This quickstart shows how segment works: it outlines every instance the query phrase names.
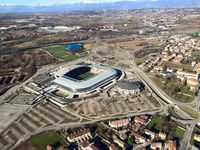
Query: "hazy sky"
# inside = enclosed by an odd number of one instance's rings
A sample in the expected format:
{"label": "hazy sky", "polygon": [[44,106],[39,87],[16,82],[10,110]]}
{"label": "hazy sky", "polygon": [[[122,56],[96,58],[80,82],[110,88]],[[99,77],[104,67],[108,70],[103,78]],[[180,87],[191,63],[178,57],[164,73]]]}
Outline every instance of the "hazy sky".
{"label": "hazy sky", "polygon": [[[47,5],[67,3],[75,3],[79,2],[90,3],[107,2],[126,1],[124,0],[0,0],[0,4],[18,5]],[[131,1],[145,1],[143,0],[128,0]],[[150,1],[154,1],[156,0],[152,0]]]}

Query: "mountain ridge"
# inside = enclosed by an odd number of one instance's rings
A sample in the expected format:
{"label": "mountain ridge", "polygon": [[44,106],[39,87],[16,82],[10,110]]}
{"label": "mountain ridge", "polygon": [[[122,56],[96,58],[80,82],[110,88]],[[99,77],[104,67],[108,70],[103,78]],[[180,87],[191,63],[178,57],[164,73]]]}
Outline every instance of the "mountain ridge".
{"label": "mountain ridge", "polygon": [[124,1],[114,2],[94,3],[84,3],[64,4],[58,4],[42,6],[38,5],[33,6],[29,5],[0,5],[0,13],[26,13],[31,12],[29,13],[44,12],[56,12],[75,11],[100,10],[109,9],[114,10],[133,9],[155,8],[195,8],[200,6],[200,1],[198,0],[183,0],[185,1],[177,0],[153,0],[155,1],[149,0],[146,0],[142,1]]}

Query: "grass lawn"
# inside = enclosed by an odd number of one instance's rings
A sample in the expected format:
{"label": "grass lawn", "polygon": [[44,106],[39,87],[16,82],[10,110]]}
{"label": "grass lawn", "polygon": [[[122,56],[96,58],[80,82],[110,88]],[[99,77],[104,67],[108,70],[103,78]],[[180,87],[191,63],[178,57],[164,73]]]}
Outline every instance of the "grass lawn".
{"label": "grass lawn", "polygon": [[187,71],[191,72],[193,69],[193,67],[189,64],[178,64],[170,62],[164,62],[162,63],[163,67],[165,65],[168,67],[178,68],[182,68]]}
{"label": "grass lawn", "polygon": [[161,130],[163,124],[166,122],[164,118],[160,116],[157,116],[153,118],[148,124],[149,125],[147,125],[150,130],[152,127],[153,127],[158,130]]}
{"label": "grass lawn", "polygon": [[135,58],[135,61],[137,65],[144,63],[149,57],[148,55],[146,56],[145,56],[141,58]]}
{"label": "grass lawn", "polygon": [[83,74],[78,77],[80,81],[81,80],[86,79],[94,75],[94,74],[90,72],[87,72]]}
{"label": "grass lawn", "polygon": [[[195,93],[191,91],[190,91],[188,86],[183,86],[179,85],[178,80],[174,79],[167,80],[166,82],[161,82],[164,81],[164,80],[160,78],[155,76],[154,76],[149,77],[153,80],[156,85],[160,88],[168,95],[174,99],[181,102],[187,103],[192,102],[195,98]],[[176,86],[180,88],[180,92],[175,92],[175,88]],[[182,94],[183,93],[185,94]]]}
{"label": "grass lawn", "polygon": [[170,108],[168,109],[169,115],[170,113],[173,117],[178,118],[182,118],[178,115],[177,115],[173,109],[174,108]]}
{"label": "grass lawn", "polygon": [[193,118],[198,118],[198,112],[197,112],[193,109],[189,107],[185,106],[181,106],[180,104],[179,108],[183,111],[185,112]]}
{"label": "grass lawn", "polygon": [[190,87],[188,86],[184,86],[182,87],[180,92],[183,93],[190,95],[192,96],[190,97],[195,97],[195,92],[191,91],[190,92]]}
{"label": "grass lawn", "polygon": [[66,104],[65,107],[65,108],[73,110],[75,106],[73,103],[68,103],[70,104]]}
{"label": "grass lawn", "polygon": [[64,45],[55,45],[57,46],[53,46],[45,48],[45,50],[46,50],[50,53],[57,58],[62,60],[67,61],[73,60],[78,58],[79,57],[75,54],[72,54],[72,53],[66,50]]}
{"label": "grass lawn", "polygon": [[177,138],[182,139],[184,135],[185,131],[186,130],[184,130],[178,126],[177,126],[175,134],[175,137],[179,137]]}
{"label": "grass lawn", "polygon": [[119,63],[118,66],[122,68],[130,68],[130,66],[126,64],[122,63]]}
{"label": "grass lawn", "polygon": [[186,103],[194,101],[194,97],[189,96],[177,93],[177,95],[173,98],[176,99],[178,101]]}
{"label": "grass lawn", "polygon": [[152,76],[150,77],[158,87],[163,88],[164,84],[161,79],[160,79],[157,77]]}
{"label": "grass lawn", "polygon": [[30,138],[30,142],[37,147],[37,148],[43,150],[41,149],[46,149],[46,148],[48,144],[53,144],[51,145],[57,144],[57,146],[65,144],[65,142],[63,138],[56,132],[52,131],[46,131],[48,132],[43,132],[37,135],[33,136]]}
{"label": "grass lawn", "polygon": [[147,126],[148,128],[153,130],[155,129],[159,131],[165,131],[163,132],[168,133],[168,138],[171,138],[176,137],[180,139],[180,141],[183,137],[185,132],[185,130],[181,128],[185,128],[185,126],[181,124],[180,125],[179,127],[179,123],[173,121],[169,121],[167,118],[160,116],[155,116],[148,124]]}
{"label": "grass lawn", "polygon": [[199,51],[194,51],[193,56],[194,60],[196,61],[200,61],[200,55]]}

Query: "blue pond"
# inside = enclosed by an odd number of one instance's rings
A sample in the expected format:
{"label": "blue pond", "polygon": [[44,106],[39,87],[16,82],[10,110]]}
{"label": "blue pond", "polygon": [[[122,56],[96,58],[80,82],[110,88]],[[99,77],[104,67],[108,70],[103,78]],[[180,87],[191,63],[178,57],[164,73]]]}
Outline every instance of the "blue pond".
{"label": "blue pond", "polygon": [[78,44],[68,44],[70,45],[66,45],[65,48],[70,51],[75,51],[80,49],[81,47],[82,49],[82,45]]}

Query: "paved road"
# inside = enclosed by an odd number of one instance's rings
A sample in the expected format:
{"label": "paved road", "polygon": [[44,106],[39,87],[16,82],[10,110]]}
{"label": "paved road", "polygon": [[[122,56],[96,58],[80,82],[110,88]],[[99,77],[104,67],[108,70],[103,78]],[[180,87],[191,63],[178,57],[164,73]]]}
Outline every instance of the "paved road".
{"label": "paved road", "polygon": [[[177,119],[175,120],[184,124],[191,124],[191,126],[189,127],[187,126],[183,139],[181,141],[181,145],[180,150],[188,150],[191,146],[190,142],[194,128],[200,121],[200,115],[197,119],[193,119],[187,114],[178,108],[177,104],[187,105],[187,106],[189,105],[184,103],[180,103],[174,100],[167,95],[158,88],[144,72],[137,67],[135,62],[134,61],[134,55],[132,54],[133,61],[132,65],[134,66],[132,67],[134,72],[149,89],[151,91],[157,95],[165,104],[167,104],[164,109],[165,112],[168,108],[169,107],[173,107],[175,108],[175,112],[182,118],[186,120]],[[196,103],[197,110],[199,110],[200,102],[200,90],[198,96],[195,100],[195,102],[188,104],[190,105]]]}
{"label": "paved road", "polygon": [[176,101],[171,98],[158,88],[144,72],[138,68],[137,67],[133,61],[133,68],[132,66],[133,71],[138,77],[146,86],[153,94],[154,92],[154,96],[158,97],[163,102],[168,105],[174,105],[177,109],[177,111],[182,118],[183,116],[183,119],[192,119],[189,115],[179,109],[177,105]]}
{"label": "paved road", "polygon": [[194,128],[196,124],[194,123],[192,124],[190,125],[192,126],[187,126],[186,131],[185,131],[183,139],[182,138],[181,143],[180,150],[188,150],[190,147],[190,142]]}

